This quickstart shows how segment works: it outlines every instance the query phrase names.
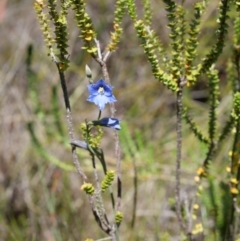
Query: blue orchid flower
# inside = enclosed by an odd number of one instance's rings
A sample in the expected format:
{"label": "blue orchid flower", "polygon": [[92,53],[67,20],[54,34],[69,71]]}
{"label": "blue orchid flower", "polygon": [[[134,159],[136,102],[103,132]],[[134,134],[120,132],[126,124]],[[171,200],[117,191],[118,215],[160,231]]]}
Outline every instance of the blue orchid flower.
{"label": "blue orchid flower", "polygon": [[92,84],[88,85],[88,90],[90,94],[90,95],[87,100],[90,102],[92,102],[99,107],[100,111],[101,111],[106,107],[104,106],[108,103],[116,102],[117,101],[112,92],[113,87],[112,86],[107,84],[103,79],[99,79],[95,84]]}
{"label": "blue orchid flower", "polygon": [[120,130],[121,129],[120,125],[120,121],[118,119],[114,118],[110,118],[106,117],[107,118],[103,118],[97,121],[93,121],[91,122],[95,125],[98,125],[106,127],[113,128],[117,130]]}

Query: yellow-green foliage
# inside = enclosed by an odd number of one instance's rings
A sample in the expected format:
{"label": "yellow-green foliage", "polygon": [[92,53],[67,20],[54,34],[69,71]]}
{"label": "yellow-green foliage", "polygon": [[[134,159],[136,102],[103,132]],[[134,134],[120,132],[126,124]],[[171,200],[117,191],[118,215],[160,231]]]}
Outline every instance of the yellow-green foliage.
{"label": "yellow-green foliage", "polygon": [[137,20],[137,14],[135,2],[132,0],[126,0],[127,5],[128,13],[130,16],[134,24]]}
{"label": "yellow-green foliage", "polygon": [[144,23],[148,26],[150,26],[152,21],[152,15],[153,15],[151,7],[151,0],[143,0],[144,14]]}
{"label": "yellow-green foliage", "polygon": [[232,115],[237,122],[240,118],[240,94],[239,92],[235,94],[234,97],[234,109]]}
{"label": "yellow-green foliage", "polygon": [[35,1],[34,6],[36,12],[40,23],[46,45],[47,46],[49,50],[49,54],[50,54],[52,47],[52,46],[54,42],[53,38],[49,24],[48,15],[43,12],[45,5],[43,1],[44,0],[37,0],[39,1]]}
{"label": "yellow-green foliage", "polygon": [[48,0],[48,6],[50,18],[53,21],[55,29],[54,28],[55,37],[55,41],[57,46],[57,50],[60,52],[55,55],[59,58],[60,66],[61,70],[66,70],[68,66],[69,61],[68,58],[68,53],[67,48],[68,46],[67,41],[68,43],[67,23],[67,19],[66,17],[67,13],[66,11],[69,6],[68,3],[66,6],[63,2],[61,5],[62,10],[59,14],[56,9],[56,0]]}
{"label": "yellow-green foliage", "polygon": [[[49,48],[49,53],[55,61],[59,64],[61,71],[67,70],[69,64],[67,47],[68,47],[67,19],[66,18],[67,12],[67,8],[71,5],[62,2],[62,10],[59,14],[56,9],[56,0],[48,0],[47,4],[44,3],[44,1],[37,0],[34,5],[36,12],[38,16],[41,27],[43,31],[44,39],[48,48]],[[54,29],[52,30],[50,26],[50,19],[53,23]],[[43,12],[46,7],[50,10],[45,13]],[[55,33],[55,37],[51,36],[53,31]]]}
{"label": "yellow-green foliage", "polygon": [[218,17],[219,28],[216,32],[216,39],[217,39],[216,43],[212,48],[210,52],[203,61],[203,62],[201,65],[201,72],[203,73],[207,71],[211,67],[213,63],[215,63],[219,56],[222,52],[224,45],[225,41],[225,37],[228,30],[227,19],[229,18],[228,13],[230,9],[230,5],[231,1],[227,0],[221,0],[219,10],[220,8],[219,19]]}
{"label": "yellow-green foliage", "polygon": [[200,68],[196,66],[194,66],[193,62],[195,59],[197,55],[198,40],[197,39],[200,29],[200,19],[205,9],[205,4],[206,3],[203,2],[199,3],[195,3],[194,6],[194,17],[191,22],[190,25],[188,33],[189,37],[187,38],[186,45],[186,51],[185,56],[186,54],[185,72],[188,83],[190,85],[194,84],[196,82],[196,78],[199,74],[199,70]]}
{"label": "yellow-green foliage", "polygon": [[208,134],[209,132],[209,138],[211,141],[212,142],[216,141],[214,140],[216,132],[216,124],[217,120],[216,113],[216,109],[219,103],[219,94],[220,96],[219,89],[219,84],[218,71],[216,70],[211,70],[206,74],[208,74],[209,82],[209,86],[210,102],[209,121],[209,129]]}
{"label": "yellow-green foliage", "polygon": [[115,15],[113,24],[114,32],[111,32],[111,40],[108,45],[107,48],[109,51],[115,51],[120,40],[120,38],[122,34],[123,30],[120,26],[122,22],[122,21],[126,6],[126,1],[124,0],[117,0],[116,3]]}
{"label": "yellow-green foliage", "polygon": [[86,11],[85,6],[85,4],[83,0],[71,0],[73,7],[74,12],[75,10],[75,18],[78,26],[81,32],[81,34],[80,36],[83,40],[84,41],[84,45],[83,49],[86,49],[87,52],[93,55],[95,55],[97,51],[97,49],[95,46],[94,42],[94,38],[96,38],[96,33],[93,27],[93,25],[91,19]]}
{"label": "yellow-green foliage", "polygon": [[177,91],[178,87],[177,88],[177,84],[170,75],[166,73],[160,68],[158,59],[156,54],[155,53],[155,49],[156,45],[155,44],[155,37],[150,34],[149,33],[149,29],[146,25],[145,27],[143,20],[138,20],[135,24],[135,29],[136,27],[138,37],[142,40],[142,45],[144,49],[144,51],[147,56],[152,68],[152,72],[155,78],[160,81],[170,89],[173,91]]}
{"label": "yellow-green foliage", "polygon": [[183,74],[183,66],[182,66],[184,50],[183,52],[183,42],[185,34],[185,31],[184,10],[182,6],[176,4],[174,1],[170,0],[165,0],[168,19],[169,20],[168,25],[170,29],[171,32],[169,36],[171,39],[172,52],[171,50],[172,59],[170,65],[171,72],[173,80],[176,82]]}
{"label": "yellow-green foliage", "polygon": [[115,176],[115,171],[107,171],[107,172],[104,178],[101,183],[101,191],[104,192],[111,186]]}
{"label": "yellow-green foliage", "polygon": [[[95,148],[99,148],[103,135],[103,132],[101,127],[99,126],[93,127],[89,127],[86,123],[82,123],[80,126],[83,138],[87,142],[90,147]],[[91,131],[93,132],[90,132]]]}
{"label": "yellow-green foliage", "polygon": [[121,225],[119,224],[121,223],[123,218],[123,214],[122,213],[118,211],[119,212],[116,212],[115,216],[115,220],[117,225]]}
{"label": "yellow-green foliage", "polygon": [[81,186],[81,190],[84,190],[87,194],[91,195],[94,194],[95,188],[94,190],[94,186],[90,183],[85,183]]}
{"label": "yellow-green foliage", "polygon": [[240,141],[239,137],[240,129],[240,92],[236,92],[234,96],[234,107],[232,112],[232,116],[235,121],[236,125],[235,132],[234,140],[232,149],[230,153],[231,161],[231,181],[230,179],[231,187],[231,192],[235,195],[239,193],[237,187],[238,187],[238,183],[240,178],[239,173],[240,169],[239,162],[240,154],[239,149]]}
{"label": "yellow-green foliage", "polygon": [[184,108],[183,112],[183,116],[185,119],[187,123],[188,123],[191,130],[198,139],[202,142],[206,144],[210,143],[209,142],[209,140],[202,132],[198,127],[194,121],[193,121],[188,112],[189,112],[187,108]]}
{"label": "yellow-green foliage", "polygon": [[240,46],[240,17],[236,18],[236,19],[234,23],[234,40],[235,46],[238,50],[238,52],[240,48],[239,44]]}

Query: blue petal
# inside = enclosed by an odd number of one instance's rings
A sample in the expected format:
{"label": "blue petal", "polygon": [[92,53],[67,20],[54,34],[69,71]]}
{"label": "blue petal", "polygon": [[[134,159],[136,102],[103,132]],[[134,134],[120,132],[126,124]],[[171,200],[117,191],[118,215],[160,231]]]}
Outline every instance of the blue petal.
{"label": "blue petal", "polygon": [[99,125],[107,127],[113,128],[117,130],[120,130],[121,128],[119,122],[119,120],[115,118],[103,118],[97,122],[95,122]]}
{"label": "blue petal", "polygon": [[116,102],[117,100],[113,94],[111,97],[108,97],[109,101],[109,103]]}
{"label": "blue petal", "polygon": [[109,126],[113,126],[117,123],[119,123],[118,119],[112,118],[108,118],[108,122],[107,125]]}
{"label": "blue petal", "polygon": [[88,90],[91,95],[98,95],[98,88],[95,87],[94,84],[89,85],[87,86]]}
{"label": "blue petal", "polygon": [[96,96],[92,95],[90,95],[87,100],[87,101],[94,102],[94,98],[96,98]]}
{"label": "blue petal", "polygon": [[94,85],[93,83],[95,89],[96,87],[97,91],[100,87],[103,87],[105,92],[108,94],[106,95],[112,95],[112,91],[113,87],[112,86],[107,84],[103,79],[98,80]]}
{"label": "blue petal", "polygon": [[106,104],[109,103],[109,98],[104,95],[98,95],[93,98],[94,103],[98,106],[100,110],[103,110],[104,109]]}
{"label": "blue petal", "polygon": [[[107,84],[103,79],[99,79],[95,84],[91,84],[87,86],[89,91],[90,95],[87,100],[94,103],[95,104],[102,110],[104,109],[106,104],[109,103],[115,102],[117,101],[115,97],[114,95],[113,97],[112,91],[113,87],[112,86]],[[103,88],[105,92],[99,93],[99,88]]]}
{"label": "blue petal", "polygon": [[103,79],[99,79],[95,84],[99,86],[98,87],[106,85],[106,83]]}
{"label": "blue petal", "polygon": [[109,119],[111,118],[103,118],[96,123],[98,123],[102,125],[107,126],[109,122]]}
{"label": "blue petal", "polygon": [[112,90],[112,86],[106,83],[103,79],[99,79],[95,84],[99,87],[104,87],[104,88]]}

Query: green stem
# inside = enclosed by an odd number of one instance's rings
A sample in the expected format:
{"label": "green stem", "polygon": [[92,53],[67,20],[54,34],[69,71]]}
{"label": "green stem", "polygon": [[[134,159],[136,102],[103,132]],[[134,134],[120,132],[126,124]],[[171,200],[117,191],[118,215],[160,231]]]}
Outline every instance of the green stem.
{"label": "green stem", "polygon": [[99,111],[98,120],[100,120],[102,111],[100,109]]}

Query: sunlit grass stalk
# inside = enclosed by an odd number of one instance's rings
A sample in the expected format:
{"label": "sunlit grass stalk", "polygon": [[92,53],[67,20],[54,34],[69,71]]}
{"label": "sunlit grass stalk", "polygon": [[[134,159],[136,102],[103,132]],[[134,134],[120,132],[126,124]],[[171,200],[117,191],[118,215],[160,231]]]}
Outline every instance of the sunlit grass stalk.
{"label": "sunlit grass stalk", "polygon": [[138,189],[138,176],[136,162],[136,157],[133,156],[132,159],[134,175],[133,178],[134,191],[133,202],[133,208],[132,215],[131,228],[134,229],[136,220],[137,205]]}
{"label": "sunlit grass stalk", "polygon": [[38,139],[36,135],[36,130],[35,132],[34,124],[33,122],[29,122],[27,127],[31,138],[32,143],[35,149],[36,149],[40,156],[47,160],[51,163],[66,171],[72,171],[74,170],[74,166],[63,162],[54,156],[50,154],[50,153],[46,151]]}
{"label": "sunlit grass stalk", "polygon": [[58,100],[57,91],[58,89],[56,85],[52,87],[52,100],[51,102],[53,106],[52,107],[52,111],[54,118],[55,125],[59,135],[64,136],[64,133],[62,124],[60,116],[60,109],[58,104]]}

